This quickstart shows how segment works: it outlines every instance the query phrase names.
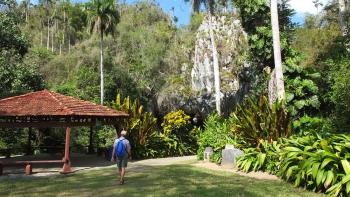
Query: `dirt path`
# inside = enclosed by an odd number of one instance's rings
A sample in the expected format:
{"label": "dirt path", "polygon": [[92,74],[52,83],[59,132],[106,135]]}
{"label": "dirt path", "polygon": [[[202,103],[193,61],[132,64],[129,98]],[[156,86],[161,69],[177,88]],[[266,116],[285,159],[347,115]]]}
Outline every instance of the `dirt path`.
{"label": "dirt path", "polygon": [[231,172],[240,176],[244,176],[257,179],[264,180],[280,180],[277,176],[269,174],[265,172],[259,172],[261,171],[255,172],[246,173],[236,170],[238,169],[232,168],[225,168],[214,163],[205,162],[201,161],[199,161],[191,165],[198,167],[213,170],[220,171]]}

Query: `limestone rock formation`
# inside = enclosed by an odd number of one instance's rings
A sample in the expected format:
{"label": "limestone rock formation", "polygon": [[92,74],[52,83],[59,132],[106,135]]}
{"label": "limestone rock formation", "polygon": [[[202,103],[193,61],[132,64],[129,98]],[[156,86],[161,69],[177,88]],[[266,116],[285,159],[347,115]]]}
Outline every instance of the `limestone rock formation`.
{"label": "limestone rock formation", "polygon": [[[192,65],[183,67],[182,66],[181,75],[191,75],[182,77],[188,80],[187,87],[177,87],[169,95],[160,95],[158,99],[158,105],[161,111],[166,111],[173,110],[177,108],[182,108],[188,113],[193,114],[206,115],[214,111],[215,107],[215,99],[213,61],[209,31],[209,18],[205,16],[196,34],[195,48],[192,57]],[[242,73],[248,65],[246,60],[248,51],[248,45],[247,36],[242,27],[240,21],[234,16],[222,15],[214,17],[212,25],[219,58],[220,75],[221,85],[222,106],[223,112],[227,112],[232,109],[235,103],[243,97],[247,88],[247,83],[242,81]],[[178,89],[183,89],[187,90],[186,95],[178,95]],[[189,96],[188,92],[189,88],[191,92]]]}

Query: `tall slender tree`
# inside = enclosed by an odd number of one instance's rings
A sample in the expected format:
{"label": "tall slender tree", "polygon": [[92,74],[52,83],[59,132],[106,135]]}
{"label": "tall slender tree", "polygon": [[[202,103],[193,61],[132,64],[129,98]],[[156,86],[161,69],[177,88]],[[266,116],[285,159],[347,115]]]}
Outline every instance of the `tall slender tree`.
{"label": "tall slender tree", "polygon": [[349,11],[348,5],[349,1],[347,0],[340,0],[338,1],[339,7],[339,9],[340,23],[343,36],[347,36],[349,33],[348,23]]}
{"label": "tall slender tree", "polygon": [[100,93],[101,105],[104,101],[104,84],[103,61],[103,41],[104,35],[114,34],[116,26],[120,19],[118,11],[114,0],[92,0],[87,3],[88,18],[88,22],[90,29],[90,33],[96,32],[99,36],[100,40]]}
{"label": "tall slender tree", "polygon": [[279,28],[278,13],[277,0],[271,0],[271,23],[272,27],[273,43],[274,58],[275,68],[275,73],[274,71],[275,77],[275,81],[277,97],[278,100],[283,100],[285,97],[285,93],[283,75],[282,65],[281,54],[280,37]]}

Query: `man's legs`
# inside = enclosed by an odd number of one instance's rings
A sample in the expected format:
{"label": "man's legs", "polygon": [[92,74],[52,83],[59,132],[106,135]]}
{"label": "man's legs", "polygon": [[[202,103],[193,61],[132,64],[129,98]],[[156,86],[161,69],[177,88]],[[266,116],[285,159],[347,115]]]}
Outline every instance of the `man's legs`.
{"label": "man's legs", "polygon": [[126,171],[125,167],[122,167],[121,170],[120,175],[121,181],[124,181],[125,171]]}
{"label": "man's legs", "polygon": [[126,170],[128,160],[127,162],[127,154],[126,157],[125,157],[122,159],[118,160],[118,166],[120,178],[120,184],[123,184],[124,182],[124,178]]}
{"label": "man's legs", "polygon": [[122,174],[122,168],[119,168],[119,175],[121,178]]}

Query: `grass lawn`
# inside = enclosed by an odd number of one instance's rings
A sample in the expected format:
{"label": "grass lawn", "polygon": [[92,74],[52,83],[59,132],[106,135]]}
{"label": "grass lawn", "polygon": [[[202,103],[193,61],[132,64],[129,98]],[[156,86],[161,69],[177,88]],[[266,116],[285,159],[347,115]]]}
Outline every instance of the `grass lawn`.
{"label": "grass lawn", "polygon": [[122,197],[133,196],[139,197],[150,196],[212,196],[216,197],[231,196],[250,196],[254,197],[275,196],[287,197],[288,196],[303,196],[312,197],[321,195],[305,191],[301,189],[295,188],[290,184],[280,181],[257,180],[228,173],[214,171],[193,167],[189,165],[175,165],[171,166],[151,167],[134,167],[127,175],[125,185],[119,186],[115,168],[110,168],[81,172],[76,173],[64,176],[38,177],[6,178],[0,179],[0,196],[98,196],[118,196]]}

